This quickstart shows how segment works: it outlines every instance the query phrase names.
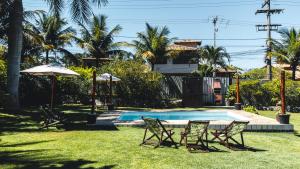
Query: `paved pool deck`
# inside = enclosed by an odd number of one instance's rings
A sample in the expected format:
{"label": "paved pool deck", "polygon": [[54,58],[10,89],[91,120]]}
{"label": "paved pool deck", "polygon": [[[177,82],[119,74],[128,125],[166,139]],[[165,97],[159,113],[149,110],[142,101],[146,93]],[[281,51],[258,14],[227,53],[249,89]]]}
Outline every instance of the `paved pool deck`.
{"label": "paved pool deck", "polygon": [[[255,131],[278,132],[291,132],[295,129],[292,124],[281,124],[274,119],[262,116],[256,114],[243,111],[223,109],[216,110],[204,110],[212,113],[220,111],[227,112],[234,115],[234,116],[239,117],[244,121],[249,121],[246,130],[249,131]],[[119,110],[121,111],[112,111],[101,114],[97,119],[94,125],[101,126],[144,126],[144,122],[142,120],[128,121],[119,121],[118,119],[122,112],[131,112],[129,111],[125,111]],[[162,123],[167,127],[183,128],[188,124],[188,120],[168,120]],[[215,121],[210,121],[209,129],[222,129],[232,121],[217,120]],[[162,110],[152,110],[159,112],[167,112],[173,110],[164,109]],[[182,110],[184,114],[185,110]],[[201,111],[198,112],[201,113]]]}

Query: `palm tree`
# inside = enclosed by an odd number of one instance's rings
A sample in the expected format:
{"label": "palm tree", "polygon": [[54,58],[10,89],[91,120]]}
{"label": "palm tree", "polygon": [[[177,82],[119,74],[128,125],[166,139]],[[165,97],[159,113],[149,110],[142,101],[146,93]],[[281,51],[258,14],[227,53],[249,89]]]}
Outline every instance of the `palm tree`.
{"label": "palm tree", "polygon": [[140,56],[146,59],[151,65],[152,71],[154,68],[154,64],[163,60],[167,58],[168,56],[170,51],[167,49],[168,47],[174,39],[175,38],[167,38],[170,33],[169,29],[165,26],[160,29],[159,27],[153,27],[147,23],[146,24],[146,31],[137,33],[138,40],[133,40],[133,45],[136,49],[136,55]]}
{"label": "palm tree", "polygon": [[[9,29],[8,30],[8,73],[7,71],[8,76],[8,80],[7,85],[9,97],[8,98],[8,103],[7,108],[11,110],[19,110],[19,96],[18,91],[19,85],[19,81],[20,63],[23,40],[23,36],[22,32],[23,28],[22,24],[23,18],[23,0],[0,0],[0,7],[7,2],[9,6],[8,13],[9,22],[8,25]],[[74,20],[87,21],[89,16],[92,14],[92,9],[91,4],[93,3],[100,7],[102,5],[107,3],[107,0],[91,0],[93,1],[85,0],[45,0],[50,6],[53,12],[58,16],[62,10],[65,6],[70,7],[71,15]],[[63,3],[67,1],[67,4]]]}
{"label": "palm tree", "polygon": [[289,30],[287,29],[283,29],[278,32],[282,35],[282,40],[280,41],[273,40],[272,42],[274,51],[269,54],[271,54],[277,57],[277,62],[280,63],[285,63],[289,64],[292,70],[292,80],[296,80],[296,71],[300,61],[300,31],[296,31],[294,27]]}
{"label": "palm tree", "polygon": [[66,27],[67,23],[64,19],[62,19],[58,16],[55,15],[53,16],[46,15],[45,13],[39,13],[38,17],[40,18],[38,19],[37,19],[35,24],[27,24],[24,28],[24,33],[26,38],[31,39],[34,44],[38,44],[45,53],[46,55],[46,64],[50,63],[49,62],[49,53],[51,52],[55,54],[55,57],[57,52],[60,53],[64,54],[66,57],[73,58],[73,56],[70,52],[63,48],[67,45],[71,45],[71,41],[75,38],[75,35],[76,31],[70,27]]}
{"label": "palm tree", "polygon": [[230,60],[230,55],[227,53],[225,48],[223,47],[217,47],[206,45],[200,51],[202,58],[204,63],[207,64],[213,68],[213,77],[216,77],[217,66],[224,68],[226,68],[227,64],[225,59],[227,59],[228,63]]}
{"label": "palm tree", "polygon": [[77,41],[80,47],[87,50],[89,56],[95,58],[96,58],[96,67],[98,67],[100,58],[110,58],[113,56],[117,56],[126,54],[126,52],[122,50],[120,50],[120,46],[124,44],[120,42],[114,42],[114,38],[122,29],[120,25],[117,25],[110,30],[109,29],[107,25],[107,17],[103,15],[99,15],[101,16],[94,16],[91,22],[90,22],[86,25],[79,23],[79,25],[81,28],[81,33],[82,37],[77,39]]}

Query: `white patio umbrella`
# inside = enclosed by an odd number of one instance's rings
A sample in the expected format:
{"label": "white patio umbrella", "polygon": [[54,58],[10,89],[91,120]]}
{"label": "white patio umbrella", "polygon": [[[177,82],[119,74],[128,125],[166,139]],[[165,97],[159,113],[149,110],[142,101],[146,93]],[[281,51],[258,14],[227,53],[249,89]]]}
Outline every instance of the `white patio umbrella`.
{"label": "white patio umbrella", "polygon": [[113,78],[111,79],[114,83],[115,82],[122,80],[108,73],[103,73],[105,74],[102,74],[96,78],[96,81],[99,81],[97,82],[102,81],[110,81],[110,78]]}
{"label": "white patio umbrella", "polygon": [[23,73],[27,73],[31,75],[38,76],[50,76],[52,77],[51,82],[51,86],[52,86],[50,106],[51,112],[53,107],[54,91],[54,80],[57,75],[69,77],[70,76],[79,76],[79,74],[71,70],[66,68],[59,65],[54,65],[48,64],[50,65],[44,65],[38,66],[21,71],[19,72]]}
{"label": "white patio umbrella", "polygon": [[108,73],[104,73],[104,74],[99,75],[101,76],[96,77],[96,81],[99,82],[103,82],[104,80],[107,84],[108,80],[110,82],[109,85],[109,90],[110,88],[109,92],[110,98],[110,102],[112,102],[112,82],[116,82],[121,81],[121,79],[114,76]]}

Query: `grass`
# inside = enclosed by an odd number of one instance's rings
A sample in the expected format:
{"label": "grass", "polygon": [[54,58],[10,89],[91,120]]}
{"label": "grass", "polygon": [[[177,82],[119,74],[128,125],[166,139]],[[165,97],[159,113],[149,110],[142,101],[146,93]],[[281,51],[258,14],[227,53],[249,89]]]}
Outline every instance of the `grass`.
{"label": "grass", "polygon": [[[249,132],[245,133],[245,138],[246,144],[249,148],[245,150],[235,151],[226,148],[216,143],[209,144],[216,150],[214,152],[206,153],[190,153],[182,146],[178,149],[165,147],[154,149],[150,147],[139,146],[143,135],[143,129],[130,127],[122,127],[115,129],[99,129],[86,127],[83,122],[84,114],[89,111],[88,107],[80,106],[68,106],[63,108],[70,110],[67,115],[74,123],[63,130],[52,129],[48,131],[45,130],[41,131],[37,130],[39,118],[38,112],[28,111],[13,115],[5,114],[0,109],[0,168],[6,169],[15,168],[29,169],[42,168],[50,169],[63,168],[69,169],[82,168],[92,169],[97,168],[107,169],[114,168],[170,168],[174,169],[189,168],[252,168],[285,168],[294,169],[299,168],[300,164],[300,137],[295,133],[261,133]],[[296,130],[300,131],[300,114],[292,114],[291,121],[295,126]],[[263,111],[259,114],[270,117],[274,117],[274,112]],[[177,134],[174,140],[179,141],[179,135]],[[179,128],[175,131],[179,134]]]}

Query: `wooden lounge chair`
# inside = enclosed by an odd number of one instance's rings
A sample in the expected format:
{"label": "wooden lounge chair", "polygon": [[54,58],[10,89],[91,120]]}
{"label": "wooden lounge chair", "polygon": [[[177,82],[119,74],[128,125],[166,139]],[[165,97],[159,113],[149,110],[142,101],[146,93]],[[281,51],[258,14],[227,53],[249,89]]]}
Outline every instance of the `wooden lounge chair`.
{"label": "wooden lounge chair", "polygon": [[[156,138],[158,140],[156,143],[155,148],[160,146],[163,143],[168,140],[172,141],[171,142],[171,145],[174,145],[177,149],[177,145],[175,142],[172,137],[174,134],[173,129],[167,129],[164,127],[159,119],[147,118],[142,117],[143,121],[144,120],[146,127],[144,134],[143,140],[141,144],[139,145],[144,145],[148,143],[149,143],[152,138]],[[148,130],[152,134],[150,137],[146,138]]]}
{"label": "wooden lounge chair", "polygon": [[[229,141],[230,140],[231,140],[240,146],[244,147],[244,143],[243,132],[249,122],[241,121],[234,121],[231,123],[222,130],[217,130],[213,132],[211,132],[214,137],[213,137],[212,141],[215,141],[213,140],[218,139],[219,140],[222,145],[223,143],[226,147],[230,148]],[[240,134],[241,140],[242,143],[240,143],[232,137],[238,134]]]}
{"label": "wooden lounge chair", "polygon": [[54,127],[59,128],[60,126],[65,124],[66,120],[66,119],[63,112],[54,111],[50,111],[48,107],[46,106],[41,106],[42,118],[44,120],[42,120],[40,129],[48,128],[50,127]]}
{"label": "wooden lounge chair", "polygon": [[[207,138],[208,134],[208,129],[209,121],[189,121],[187,126],[183,132],[181,132],[181,138],[180,143],[181,145],[183,140],[184,140],[186,148],[191,152],[194,148],[194,150],[204,149],[208,149],[208,142]],[[204,143],[205,142],[207,143]]]}

